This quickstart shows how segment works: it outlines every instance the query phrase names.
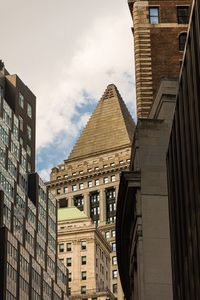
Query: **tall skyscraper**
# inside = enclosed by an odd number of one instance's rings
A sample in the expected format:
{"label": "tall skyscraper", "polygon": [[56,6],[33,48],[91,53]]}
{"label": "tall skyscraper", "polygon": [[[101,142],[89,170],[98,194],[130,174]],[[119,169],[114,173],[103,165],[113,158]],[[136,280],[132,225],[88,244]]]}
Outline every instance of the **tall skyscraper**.
{"label": "tall skyscraper", "polygon": [[128,0],[130,10],[133,21],[134,44],[135,54],[135,61],[137,113],[138,117],[143,118],[148,118],[152,104],[154,101],[162,78],[178,78],[187,32],[187,28],[189,20],[190,8],[191,0],[178,0],[174,1],[170,0],[164,1],[153,1]]}
{"label": "tall skyscraper", "polygon": [[56,241],[57,237],[56,222],[56,216],[57,208],[56,199],[50,194],[42,181],[35,172],[35,112],[36,100],[33,94],[17,75],[10,75],[5,69],[1,60],[0,77],[0,263],[1,267],[0,282],[0,299],[5,300],[24,299],[58,299],[62,300],[67,299],[67,276],[66,269],[57,257],[57,248]]}
{"label": "tall skyscraper", "polygon": [[[116,202],[121,171],[129,168],[132,141],[135,125],[129,112],[116,87],[112,84],[106,88],[106,90],[71,152],[68,158],[63,163],[52,169],[51,177],[51,181],[47,184],[52,193],[56,196],[60,208],[75,206],[85,213],[96,224],[112,247],[110,275],[111,281],[111,290],[117,299],[123,299],[119,278],[117,272],[115,234]],[[81,289],[81,285],[77,288]]]}

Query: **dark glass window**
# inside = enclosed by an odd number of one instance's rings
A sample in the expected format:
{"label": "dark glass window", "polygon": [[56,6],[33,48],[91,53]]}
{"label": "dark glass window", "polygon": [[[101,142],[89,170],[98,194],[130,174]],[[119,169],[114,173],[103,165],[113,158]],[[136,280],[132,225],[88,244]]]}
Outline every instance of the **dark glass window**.
{"label": "dark glass window", "polygon": [[83,211],[84,207],[84,199],[82,195],[76,195],[78,196],[74,196],[74,206],[75,206],[81,211]]}
{"label": "dark glass window", "polygon": [[150,7],[149,10],[149,23],[152,24],[158,24],[159,22],[159,8],[157,7]]}
{"label": "dark glass window", "polygon": [[179,51],[184,51],[186,41],[187,35],[187,34],[185,31],[183,34],[182,32],[179,36]]}
{"label": "dark glass window", "polygon": [[188,24],[189,20],[189,7],[187,6],[181,6],[177,7],[177,22],[180,24]]}
{"label": "dark glass window", "polygon": [[99,193],[97,192],[92,192],[94,193],[90,193],[90,216],[94,223],[98,224],[100,211],[99,204]]}

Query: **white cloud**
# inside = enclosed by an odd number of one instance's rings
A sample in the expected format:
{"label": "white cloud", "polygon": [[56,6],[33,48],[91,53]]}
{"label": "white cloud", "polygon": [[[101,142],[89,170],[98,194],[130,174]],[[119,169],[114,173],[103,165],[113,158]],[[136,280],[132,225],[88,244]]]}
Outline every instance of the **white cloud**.
{"label": "white cloud", "polygon": [[[99,1],[89,0],[80,1],[68,0],[28,0],[6,0],[1,5],[2,15],[0,19],[1,33],[1,58],[5,61],[7,69],[12,73],[16,72],[37,97],[37,142],[38,164],[42,176],[46,176],[52,166],[63,160],[69,152],[75,137],[80,134],[80,130],[86,123],[89,117],[88,112],[84,108],[92,101],[97,102],[100,98],[109,83],[115,83],[125,101],[133,112],[134,108],[134,87],[132,82],[133,66],[133,40],[131,30],[132,23],[131,18],[126,0],[103,0]],[[53,156],[52,151],[54,143],[56,147]],[[77,108],[81,106],[81,113]],[[90,96],[85,98],[85,93]],[[58,158],[54,159],[57,154]]]}
{"label": "white cloud", "polygon": [[130,83],[127,74],[133,73],[132,61],[132,57],[131,53],[133,48],[128,27],[128,23],[126,18],[127,12],[122,10],[119,15],[100,17],[96,19],[88,30],[85,36],[80,38],[78,42],[79,46],[74,53],[70,61],[64,60],[62,68],[60,72],[60,76],[51,87],[51,92],[46,100],[41,101],[41,99],[46,99],[44,95],[39,96],[37,116],[37,148],[43,147],[54,140],[62,129],[72,135],[76,134],[80,127],[71,121],[71,117],[76,113],[76,106],[86,103],[87,99],[83,96],[83,90],[87,92],[92,98],[99,99],[107,85],[112,82],[116,84],[127,102],[133,104],[133,87]]}

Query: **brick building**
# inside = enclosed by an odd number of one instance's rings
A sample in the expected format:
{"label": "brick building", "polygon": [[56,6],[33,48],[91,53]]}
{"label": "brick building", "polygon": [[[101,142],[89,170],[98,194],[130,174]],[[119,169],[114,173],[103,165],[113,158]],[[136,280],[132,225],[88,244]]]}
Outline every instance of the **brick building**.
{"label": "brick building", "polygon": [[132,139],[135,126],[131,116],[123,100],[115,86],[111,83],[107,88],[97,106],[67,159],[63,163],[52,169],[51,181],[46,184],[57,199],[60,208],[75,206],[85,213],[98,227],[104,235],[112,247],[112,252],[110,255],[111,262],[110,273],[110,289],[118,299],[123,299],[116,261],[115,225],[116,211],[116,202],[121,171],[129,169]]}
{"label": "brick building", "polygon": [[183,0],[173,1],[169,0],[165,1],[148,0],[150,1],[128,0],[130,10],[133,21],[134,47],[135,51],[135,60],[137,113],[138,117],[143,118],[147,118],[149,115],[150,109],[155,98],[162,78],[178,78],[181,64],[189,19],[191,0]]}
{"label": "brick building", "polygon": [[1,267],[0,280],[0,299],[4,300],[31,299],[37,300],[42,299],[54,299],[61,300],[68,299],[67,294],[67,274],[65,266],[61,263],[57,257],[57,250],[56,241],[57,237],[56,220],[57,205],[56,200],[48,191],[46,187],[35,171],[35,111],[36,101],[35,97],[25,84],[19,79],[17,75],[10,75],[4,68],[2,62],[0,62],[1,67],[0,74],[0,263]]}

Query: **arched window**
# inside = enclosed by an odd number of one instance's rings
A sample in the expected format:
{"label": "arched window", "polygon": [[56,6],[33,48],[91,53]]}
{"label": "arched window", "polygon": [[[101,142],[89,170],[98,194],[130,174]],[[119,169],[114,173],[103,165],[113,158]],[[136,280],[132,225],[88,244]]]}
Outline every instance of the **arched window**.
{"label": "arched window", "polygon": [[186,39],[187,38],[187,34],[185,31],[183,34],[182,32],[179,36],[179,51],[184,51]]}

